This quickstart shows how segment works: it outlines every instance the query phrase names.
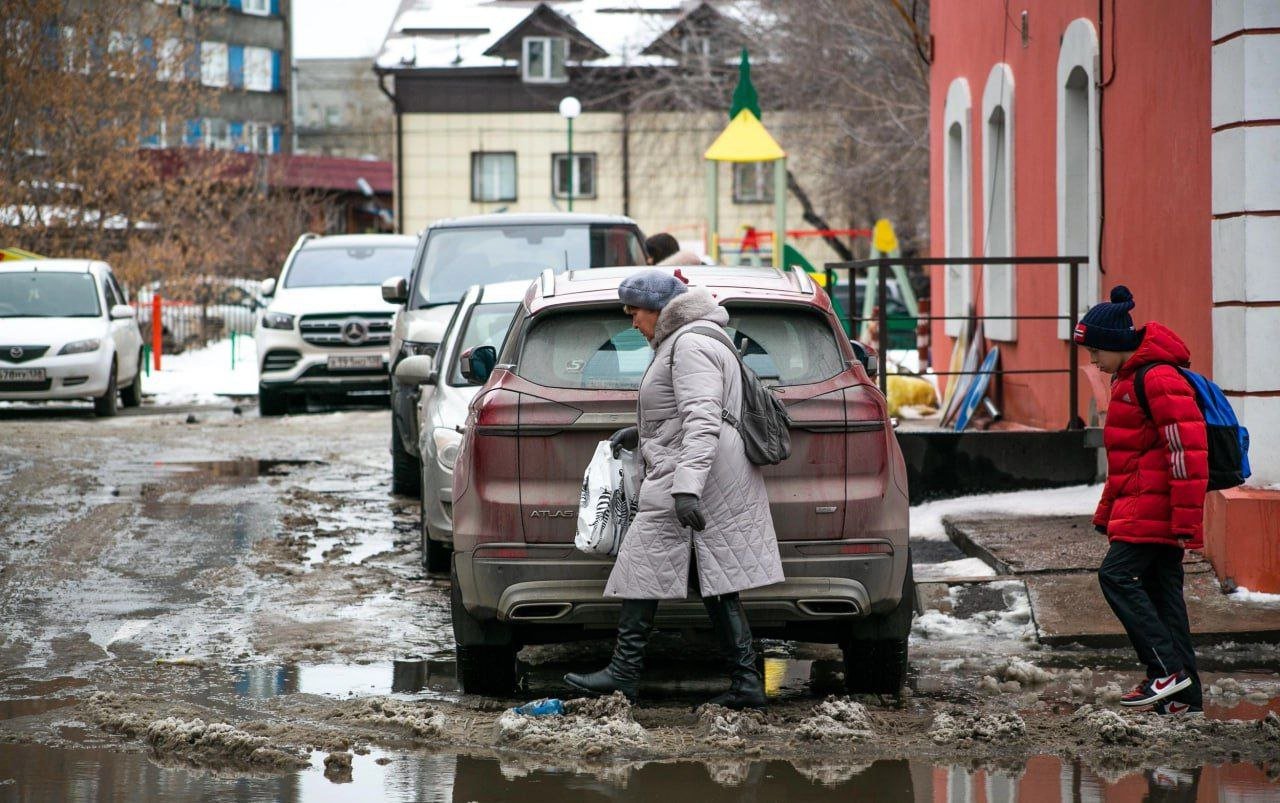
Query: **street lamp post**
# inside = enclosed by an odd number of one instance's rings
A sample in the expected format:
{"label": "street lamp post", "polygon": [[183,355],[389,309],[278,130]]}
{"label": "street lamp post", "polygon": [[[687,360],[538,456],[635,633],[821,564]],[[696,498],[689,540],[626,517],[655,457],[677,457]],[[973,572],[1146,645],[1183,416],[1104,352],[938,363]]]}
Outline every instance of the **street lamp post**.
{"label": "street lamp post", "polygon": [[573,121],[581,112],[581,105],[578,99],[572,96],[567,96],[559,103],[559,114],[567,120],[567,201],[568,211],[573,212],[574,182],[573,129]]}

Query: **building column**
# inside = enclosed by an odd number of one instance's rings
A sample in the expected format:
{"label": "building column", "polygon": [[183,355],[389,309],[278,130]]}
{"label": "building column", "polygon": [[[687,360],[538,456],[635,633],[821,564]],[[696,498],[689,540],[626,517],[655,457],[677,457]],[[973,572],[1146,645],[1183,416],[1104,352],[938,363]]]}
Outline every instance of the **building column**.
{"label": "building column", "polygon": [[1205,522],[1206,553],[1221,578],[1253,590],[1280,593],[1280,356],[1280,273],[1275,266],[1280,250],[1280,5],[1273,0],[1214,0],[1212,18],[1212,110],[1213,376],[1229,398],[1242,424],[1250,430],[1252,477],[1245,487],[1209,494]]}

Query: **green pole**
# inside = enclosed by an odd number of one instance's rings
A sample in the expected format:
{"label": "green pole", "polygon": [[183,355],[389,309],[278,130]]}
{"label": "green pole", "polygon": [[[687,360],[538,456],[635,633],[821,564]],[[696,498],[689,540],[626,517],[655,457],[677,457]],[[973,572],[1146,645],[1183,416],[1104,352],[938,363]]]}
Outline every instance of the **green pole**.
{"label": "green pole", "polygon": [[720,259],[720,253],[718,235],[718,162],[707,159],[706,176],[707,210],[707,228],[706,250],[714,262],[719,263]]}
{"label": "green pole", "polygon": [[233,328],[230,335],[231,364],[231,368],[234,372],[236,365],[236,332]]}
{"label": "green pole", "polygon": [[773,261],[774,267],[780,270],[785,270],[784,250],[786,243],[786,220],[787,160],[785,156],[774,162],[774,204],[775,208]]}
{"label": "green pole", "polygon": [[144,343],[143,348],[143,356],[145,376],[149,377],[151,374],[151,347],[149,343]]}
{"label": "green pole", "polygon": [[567,161],[568,197],[567,203],[569,212],[573,212],[574,184],[573,186],[574,176],[573,137],[573,117],[568,117],[567,123],[568,157]]}

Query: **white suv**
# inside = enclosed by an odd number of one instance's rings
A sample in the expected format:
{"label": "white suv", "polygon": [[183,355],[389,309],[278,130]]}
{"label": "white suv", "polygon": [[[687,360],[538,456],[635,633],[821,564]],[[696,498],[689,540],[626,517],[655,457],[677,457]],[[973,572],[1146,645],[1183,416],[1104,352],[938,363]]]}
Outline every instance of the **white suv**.
{"label": "white suv", "polygon": [[363,392],[387,393],[389,385],[387,360],[394,310],[382,300],[380,286],[387,278],[408,273],[418,238],[399,235],[351,235],[321,236],[306,234],[298,240],[285,262],[279,278],[263,281],[263,294],[271,299],[254,329],[259,369],[259,411],[264,417],[287,413],[290,397],[324,396],[331,397]]}
{"label": "white suv", "polygon": [[107,263],[86,260],[44,259],[0,263],[0,400],[52,400],[92,398],[97,416],[115,416],[118,401],[131,408],[141,403],[142,338],[133,311]]}

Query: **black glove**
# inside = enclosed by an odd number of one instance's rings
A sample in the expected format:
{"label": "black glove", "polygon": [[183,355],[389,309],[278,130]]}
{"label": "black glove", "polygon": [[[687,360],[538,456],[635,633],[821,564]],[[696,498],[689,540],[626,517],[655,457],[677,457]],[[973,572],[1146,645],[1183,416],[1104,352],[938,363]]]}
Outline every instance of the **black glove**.
{"label": "black glove", "polygon": [[1095,531],[1103,535],[1107,535],[1107,528],[1105,525],[1095,524],[1094,527]]}
{"label": "black glove", "polygon": [[703,531],[706,525],[699,498],[693,494],[683,493],[675,493],[673,497],[675,506],[676,516],[680,524],[685,527],[689,527],[696,531]]}
{"label": "black glove", "polygon": [[611,445],[613,457],[618,459],[620,449],[626,449],[633,452],[637,449],[639,442],[638,430],[636,426],[630,426],[616,431],[610,436],[609,441]]}

